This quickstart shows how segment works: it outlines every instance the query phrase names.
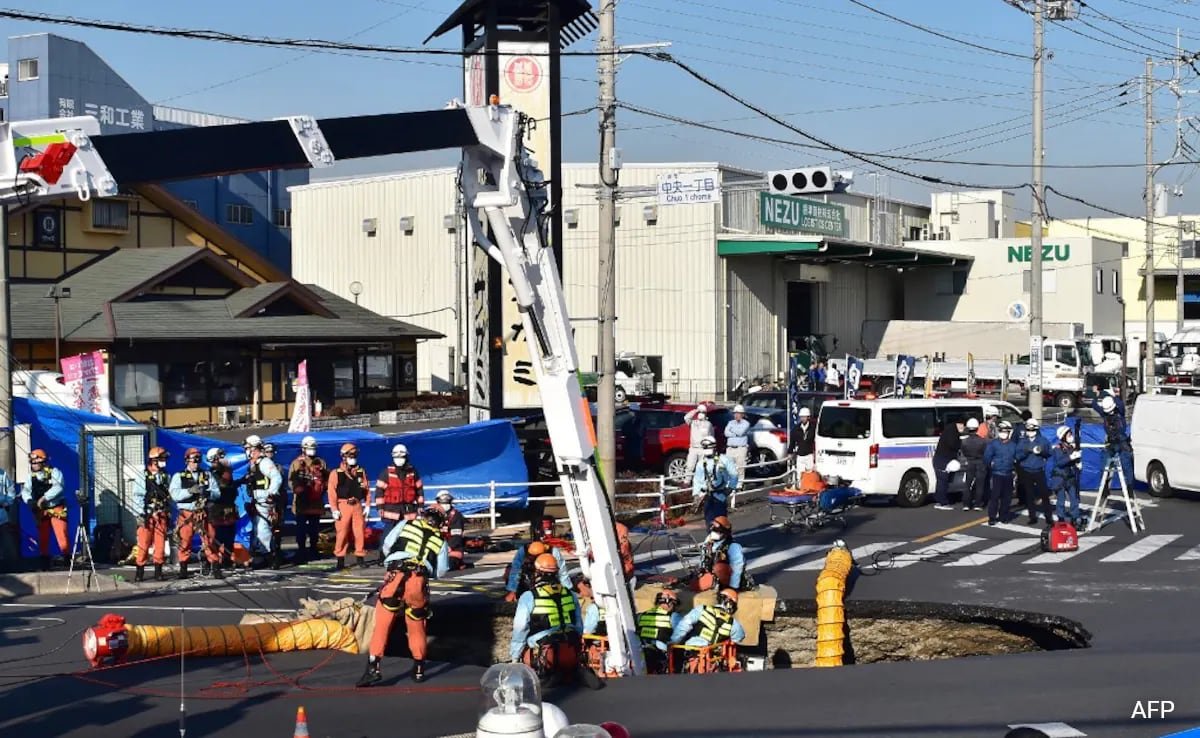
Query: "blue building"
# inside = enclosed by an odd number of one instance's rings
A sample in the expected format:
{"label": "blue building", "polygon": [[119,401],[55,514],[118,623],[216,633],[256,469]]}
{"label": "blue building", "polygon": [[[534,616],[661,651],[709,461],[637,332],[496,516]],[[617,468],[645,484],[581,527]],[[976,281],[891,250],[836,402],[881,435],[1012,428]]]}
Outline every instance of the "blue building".
{"label": "blue building", "polygon": [[[104,135],[245,122],[238,119],[151,104],[84,43],[46,33],[8,38],[8,61],[0,71],[0,113],[6,121],[89,115],[97,117]],[[165,183],[166,189],[287,274],[291,274],[291,203],[288,187],[308,183],[308,170],[290,170],[238,175]]]}

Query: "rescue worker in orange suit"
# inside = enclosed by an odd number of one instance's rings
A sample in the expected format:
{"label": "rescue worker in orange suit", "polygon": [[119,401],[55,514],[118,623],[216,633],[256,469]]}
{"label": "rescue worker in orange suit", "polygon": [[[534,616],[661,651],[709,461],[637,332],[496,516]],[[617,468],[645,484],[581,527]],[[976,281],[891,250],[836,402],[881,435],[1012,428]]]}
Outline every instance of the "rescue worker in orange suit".
{"label": "rescue worker in orange suit", "polygon": [[201,553],[203,560],[207,562],[214,577],[221,578],[219,545],[215,540],[215,529],[208,520],[207,507],[211,500],[219,498],[219,491],[215,478],[207,471],[200,469],[201,454],[197,448],[188,448],[185,453],[185,469],[173,475],[170,482],[169,491],[177,510],[176,532],[178,541],[179,579],[187,579],[190,575],[188,570],[192,551],[191,547],[193,536],[198,531],[201,536]]}
{"label": "rescue worker in orange suit", "polygon": [[425,503],[423,482],[416,468],[409,462],[407,447],[403,444],[396,444],[392,449],[391,455],[393,463],[382,471],[376,483],[376,495],[380,509],[380,517],[385,525],[384,536],[387,536],[399,521],[415,519],[419,510]]}
{"label": "rescue worker in orange suit", "polygon": [[165,559],[165,548],[169,523],[170,478],[166,471],[168,453],[160,447],[154,447],[149,451],[147,468],[143,478],[143,492],[140,497],[141,503],[138,511],[137,546],[135,583],[144,581],[144,569],[152,545],[154,550],[155,579],[161,582],[164,578],[162,569]]}
{"label": "rescue worker in orange suit", "polygon": [[335,546],[336,570],[345,569],[345,559],[350,543],[349,539],[353,537],[354,553],[360,567],[365,566],[365,519],[372,503],[368,475],[358,464],[358,449],[353,443],[346,443],[341,448],[342,463],[330,473],[327,485],[329,503],[336,530]]}
{"label": "rescue worker in orange suit", "polygon": [[466,568],[464,539],[465,519],[461,512],[453,506],[454,498],[449,490],[444,489],[437,491],[436,504],[443,514],[444,522],[441,532],[449,547],[450,565],[451,571]]}
{"label": "rescue worker in orange suit", "polygon": [[579,664],[582,628],[580,604],[568,585],[563,587],[559,562],[550,554],[540,554],[535,562],[535,577],[533,589],[522,594],[517,603],[510,646],[511,661],[524,663],[542,676],[553,674],[573,674]]}
{"label": "rescue worker in orange suit", "polygon": [[677,611],[679,606],[679,596],[673,591],[664,589],[656,594],[653,609],[640,613],[637,619],[638,634],[642,645],[648,673],[666,673],[668,662],[667,654],[668,644],[682,617]]}
{"label": "rescue worker in orange suit", "polygon": [[301,442],[301,452],[290,465],[288,478],[293,494],[293,510],[296,525],[297,559],[302,561],[318,557],[317,546],[321,518],[324,514],[326,502],[325,485],[330,472],[327,465],[317,454],[317,442],[313,436],[305,436]]}
{"label": "rescue worker in orange suit", "polygon": [[705,591],[717,587],[744,590],[745,559],[743,547],[733,539],[732,523],[724,516],[719,516],[712,521],[709,534],[701,546],[701,564],[700,573],[693,586],[694,591]]}
{"label": "rescue worker in orange suit", "polygon": [[21,498],[31,508],[36,524],[43,571],[50,569],[49,537],[52,530],[64,564],[69,555],[67,535],[68,529],[66,501],[63,486],[63,477],[59,470],[49,466],[47,454],[42,449],[35,449],[29,454],[30,482],[24,486]]}
{"label": "rescue worker in orange suit", "polygon": [[633,549],[629,534],[629,528],[624,524],[618,521],[614,521],[619,556],[624,577],[631,583],[631,588],[636,589],[635,565]]}
{"label": "rescue worker in orange suit", "polygon": [[209,523],[215,529],[215,538],[222,566],[230,566],[234,545],[238,516],[236,502],[241,481],[235,478],[231,466],[226,460],[224,449],[210,448],[206,453],[208,468],[219,490],[218,497],[210,503],[208,510]]}
{"label": "rescue worker in orange suit", "polygon": [[421,517],[413,521],[403,521],[393,528],[383,543],[387,573],[384,583],[379,590],[367,667],[357,686],[368,687],[382,681],[381,662],[396,614],[404,609],[409,650],[414,660],[412,679],[417,682],[425,681],[425,660],[427,645],[425,621],[431,616],[428,591],[428,577],[443,577],[449,568],[449,549],[440,532],[444,522],[439,508],[431,507],[421,511]]}

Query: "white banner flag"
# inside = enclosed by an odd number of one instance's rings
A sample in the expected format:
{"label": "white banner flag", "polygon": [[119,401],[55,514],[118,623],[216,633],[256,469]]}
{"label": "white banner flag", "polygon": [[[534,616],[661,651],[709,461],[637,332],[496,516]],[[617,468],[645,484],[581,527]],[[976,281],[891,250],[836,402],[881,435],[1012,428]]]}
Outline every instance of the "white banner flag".
{"label": "white banner flag", "polygon": [[297,378],[295,384],[295,405],[289,427],[288,433],[309,432],[311,424],[311,406],[309,386],[307,378],[306,361],[301,361],[298,366]]}

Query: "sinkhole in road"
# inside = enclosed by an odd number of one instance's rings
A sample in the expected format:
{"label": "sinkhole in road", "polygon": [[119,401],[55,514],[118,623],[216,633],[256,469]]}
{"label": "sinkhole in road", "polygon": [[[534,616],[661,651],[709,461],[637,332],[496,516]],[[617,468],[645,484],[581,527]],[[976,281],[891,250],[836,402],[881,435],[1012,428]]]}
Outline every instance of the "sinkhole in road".
{"label": "sinkhole in road", "polygon": [[[846,604],[847,634],[845,646],[847,664],[929,660],[1087,648],[1092,636],[1080,623],[1053,615],[982,606],[904,601],[851,601]],[[429,622],[429,660],[484,666],[509,660],[513,606],[479,604],[472,606],[441,606]],[[812,600],[778,600],[774,622],[764,622],[755,646],[739,648],[741,654],[763,660],[766,669],[806,668],[814,665],[817,610]],[[392,637],[388,650],[405,656],[404,638]]]}

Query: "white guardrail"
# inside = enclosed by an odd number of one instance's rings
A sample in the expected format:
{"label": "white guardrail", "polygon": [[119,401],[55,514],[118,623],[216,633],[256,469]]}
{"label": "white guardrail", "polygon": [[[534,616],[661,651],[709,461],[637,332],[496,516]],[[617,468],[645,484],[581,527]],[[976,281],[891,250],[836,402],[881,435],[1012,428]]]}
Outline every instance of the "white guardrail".
{"label": "white guardrail", "polygon": [[[566,498],[560,494],[537,496],[532,494],[534,489],[560,488],[560,482],[505,482],[491,481],[486,483],[447,485],[426,488],[427,500],[435,490],[448,489],[454,494],[456,503],[488,504],[488,511],[463,516],[469,520],[487,519],[489,528],[495,529],[500,515],[498,507],[501,503],[523,501],[542,503],[564,502]],[[631,509],[613,509],[616,517],[657,514],[661,525],[667,526],[669,512],[691,507],[692,502],[670,504],[670,497],[676,494],[686,494],[690,498],[692,491],[692,480],[690,475],[661,475],[654,477],[617,479],[614,500],[653,499],[657,501],[657,506]],[[739,500],[794,485],[795,471],[792,456],[783,459],[747,464],[745,470],[774,467],[782,467],[783,471],[773,475],[745,478],[742,483],[750,487],[736,491],[730,498],[730,508],[735,509]],[[621,493],[620,488],[647,484],[656,485],[657,491]],[[504,490],[514,488],[530,488],[529,497],[505,495]],[[486,495],[465,493],[460,495],[460,491],[486,491]],[[366,518],[370,521],[380,520],[376,513]],[[324,517],[321,522],[331,522],[332,518]]]}

